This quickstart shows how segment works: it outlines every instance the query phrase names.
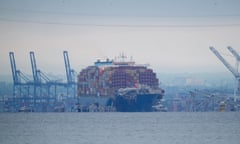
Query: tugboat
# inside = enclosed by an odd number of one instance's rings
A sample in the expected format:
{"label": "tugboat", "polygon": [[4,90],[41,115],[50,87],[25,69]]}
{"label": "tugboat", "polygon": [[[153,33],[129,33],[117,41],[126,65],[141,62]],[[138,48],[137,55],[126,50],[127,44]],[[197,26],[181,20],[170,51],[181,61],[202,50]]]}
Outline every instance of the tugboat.
{"label": "tugboat", "polygon": [[167,107],[166,108],[162,102],[162,100],[158,101],[155,105],[152,106],[152,110],[156,112],[167,112],[167,110],[168,112]]}
{"label": "tugboat", "polygon": [[33,112],[33,109],[30,108],[26,106],[21,106],[23,107],[19,107],[21,108],[17,111],[20,112]]}

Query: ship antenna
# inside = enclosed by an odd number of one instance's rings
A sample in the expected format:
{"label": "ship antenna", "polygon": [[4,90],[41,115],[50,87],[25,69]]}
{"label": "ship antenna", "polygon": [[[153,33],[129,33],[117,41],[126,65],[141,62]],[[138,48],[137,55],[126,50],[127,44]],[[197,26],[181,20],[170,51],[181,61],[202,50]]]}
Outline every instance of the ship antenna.
{"label": "ship antenna", "polygon": [[128,56],[124,56],[126,55],[122,52],[120,55],[121,61],[124,62],[127,57]]}

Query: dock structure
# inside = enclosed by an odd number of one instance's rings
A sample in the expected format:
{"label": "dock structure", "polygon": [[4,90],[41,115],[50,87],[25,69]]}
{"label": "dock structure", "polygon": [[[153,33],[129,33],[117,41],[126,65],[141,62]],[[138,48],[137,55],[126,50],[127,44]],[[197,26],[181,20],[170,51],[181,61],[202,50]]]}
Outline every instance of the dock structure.
{"label": "dock structure", "polygon": [[190,94],[190,100],[188,106],[189,106],[188,111],[192,112],[196,112],[215,111],[221,111],[219,112],[228,111],[239,111],[240,109],[239,104],[240,104],[239,102],[235,102],[233,97],[225,94],[220,94],[207,92],[202,90],[195,89],[195,90],[189,92]]}

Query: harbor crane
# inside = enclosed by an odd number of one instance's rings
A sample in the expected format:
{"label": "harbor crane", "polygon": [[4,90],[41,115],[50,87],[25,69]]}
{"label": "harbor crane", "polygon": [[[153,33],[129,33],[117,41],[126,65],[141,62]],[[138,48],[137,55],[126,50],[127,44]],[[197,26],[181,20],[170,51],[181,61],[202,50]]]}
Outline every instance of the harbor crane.
{"label": "harbor crane", "polygon": [[[56,81],[58,80],[52,80],[44,73],[39,69],[37,67],[35,56],[33,51],[30,52],[30,57],[32,69],[32,73],[34,82],[34,102],[36,99],[37,95],[41,97],[44,95],[42,94],[43,90],[44,90],[48,91],[46,93],[46,97],[49,102],[51,95],[51,91],[55,97],[52,99],[56,99],[57,93],[57,86],[63,86],[67,85],[61,82]],[[52,85],[54,88],[54,92],[53,92],[51,90]],[[42,99],[44,99],[43,97]],[[43,89],[44,88],[46,89]]]}
{"label": "harbor crane", "polygon": [[69,52],[65,51],[63,52],[65,65],[67,79],[67,83],[70,84],[76,84],[75,77],[75,71],[72,69],[71,68],[69,60],[68,53]]}
{"label": "harbor crane", "polygon": [[238,96],[240,96],[240,73],[238,71],[238,62],[240,61],[240,57],[239,55],[233,48],[229,47],[228,46],[228,50],[235,56],[237,62],[236,63],[236,68],[232,67],[221,55],[214,47],[210,47],[210,49],[218,58],[227,68],[233,75],[235,78],[234,94],[234,101],[237,101]]}
{"label": "harbor crane", "polygon": [[[21,96],[22,94],[26,96],[26,95],[29,96],[29,88],[32,83],[31,82],[29,78],[23,73],[19,70],[17,69],[15,59],[14,54],[13,52],[9,52],[10,61],[11,65],[12,74],[13,82],[13,96],[17,96],[15,95]],[[27,93],[24,93],[22,88],[27,89]]]}
{"label": "harbor crane", "polygon": [[73,94],[75,97],[76,93],[75,95],[76,91],[76,86],[77,84],[75,79],[76,75],[75,77],[75,72],[71,67],[69,60],[68,53],[67,51],[63,51],[64,60],[65,64],[66,73],[67,81],[67,95],[69,95],[69,93],[68,88],[70,88],[68,87],[73,88]]}
{"label": "harbor crane", "polygon": [[[9,56],[11,65],[12,76],[13,80],[13,95],[12,99],[9,100],[9,104],[10,105],[6,104],[6,107],[8,107],[8,110],[18,111],[19,107],[21,107],[23,104],[24,106],[26,105],[31,101],[30,94],[32,92],[30,92],[33,85],[33,83],[28,76],[24,74],[24,73],[17,69],[14,54],[14,52],[9,52]],[[12,108],[14,109],[11,109]]]}
{"label": "harbor crane", "polygon": [[[55,107],[63,106],[70,107],[73,102],[76,101],[76,90],[77,86],[76,77],[76,72],[72,69],[69,61],[68,52],[66,51],[63,52],[66,71],[67,82],[63,82],[59,79],[53,79],[39,69],[38,69],[36,60],[34,52],[30,50],[30,58],[32,73],[32,77],[29,76],[23,73],[19,70],[17,68],[14,55],[14,52],[9,52],[9,56],[10,60],[11,68],[13,83],[13,93],[12,98],[8,99],[8,110],[19,111],[22,107],[30,109],[34,111],[55,111]],[[67,90],[67,97],[62,97],[64,96],[62,92]],[[71,95],[74,97],[69,97],[70,92],[68,91],[71,87]]]}
{"label": "harbor crane", "polygon": [[[44,79],[47,81],[50,79],[47,78],[45,79],[45,75],[44,77],[42,73],[38,68],[37,70],[37,66],[34,52],[32,51],[30,51],[30,56],[32,71],[33,81],[34,85],[33,83],[34,90],[33,94],[34,100],[34,107],[36,104],[37,95],[37,90],[39,90],[40,96],[41,98],[42,96],[42,86],[46,85],[46,83],[43,83],[42,79]],[[49,88],[47,88],[48,90],[48,97],[49,95]]]}

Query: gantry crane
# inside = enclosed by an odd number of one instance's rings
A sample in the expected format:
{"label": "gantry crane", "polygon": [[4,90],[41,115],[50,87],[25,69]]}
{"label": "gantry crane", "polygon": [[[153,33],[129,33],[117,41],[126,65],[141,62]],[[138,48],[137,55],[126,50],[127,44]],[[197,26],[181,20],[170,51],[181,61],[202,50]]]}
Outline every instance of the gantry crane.
{"label": "gantry crane", "polygon": [[12,73],[13,83],[13,88],[14,104],[16,109],[18,109],[20,105],[21,105],[23,101],[28,100],[29,104],[28,106],[33,103],[32,107],[33,106],[35,110],[39,111],[41,107],[41,103],[43,107],[47,101],[52,107],[57,101],[56,102],[57,95],[57,87],[61,87],[60,91],[64,89],[61,88],[67,88],[67,96],[69,96],[68,93],[68,89],[71,88],[73,92],[72,94],[74,99],[75,97],[76,99],[76,85],[77,87],[76,79],[76,75],[75,71],[71,68],[67,51],[63,52],[66,71],[67,80],[66,82],[62,82],[58,80],[54,80],[50,78],[44,73],[39,69],[38,69],[34,53],[33,51],[30,51],[30,57],[32,72],[32,79],[27,76],[17,69],[14,54],[13,52],[9,52]]}
{"label": "gantry crane", "polygon": [[[47,99],[48,103],[50,99],[52,99],[56,100],[57,94],[57,86],[65,86],[65,84],[57,81],[58,80],[52,80],[44,73],[39,69],[37,67],[35,56],[33,51],[30,52],[30,57],[32,69],[33,80],[34,86],[34,103],[36,103],[36,100],[37,96],[41,99]],[[46,92],[46,96],[47,97],[43,98],[43,93],[44,89]],[[54,92],[51,91],[51,87],[53,86],[54,88]],[[49,98],[51,97],[51,93],[53,93],[54,98]]]}
{"label": "gantry crane", "polygon": [[10,60],[12,73],[13,83],[13,101],[9,101],[13,104],[9,107],[13,107],[16,112],[24,103],[24,106],[28,103],[31,98],[30,97],[30,90],[33,85],[33,83],[29,78],[28,76],[27,76],[19,70],[17,69],[15,60],[14,53],[13,52],[9,52],[9,56]]}
{"label": "gantry crane", "polygon": [[24,74],[19,70],[17,69],[15,59],[14,54],[13,52],[9,52],[10,61],[11,65],[12,74],[13,82],[13,96],[17,96],[16,95],[21,97],[21,96],[23,93],[23,89],[27,89],[27,92],[24,93],[25,96],[29,96],[29,88],[31,84],[32,84],[30,79]]}
{"label": "gantry crane", "polygon": [[65,65],[67,79],[67,83],[70,84],[75,84],[76,83],[75,78],[75,71],[72,69],[71,68],[69,60],[68,53],[69,52],[65,51],[63,52]]}
{"label": "gantry crane", "polygon": [[232,67],[220,54],[214,47],[210,47],[210,49],[218,58],[227,68],[233,75],[235,78],[234,94],[234,101],[236,101],[238,97],[239,95],[240,97],[240,73],[238,71],[238,63],[240,59],[240,58],[239,54],[233,49],[234,48],[228,47],[228,49],[235,57],[237,62],[236,63],[236,68]]}
{"label": "gantry crane", "polygon": [[76,84],[77,84],[75,79],[76,75],[75,77],[75,72],[72,68],[71,70],[71,66],[69,60],[68,53],[67,51],[63,51],[64,60],[65,64],[66,73],[67,81],[67,95],[69,95],[69,93],[68,88],[70,88],[68,87],[73,88],[73,96],[77,95],[76,94]]}

